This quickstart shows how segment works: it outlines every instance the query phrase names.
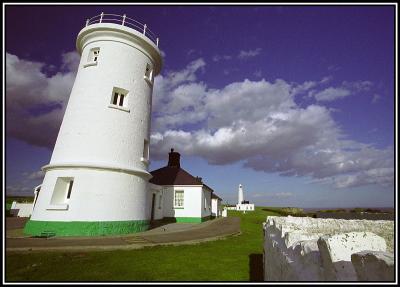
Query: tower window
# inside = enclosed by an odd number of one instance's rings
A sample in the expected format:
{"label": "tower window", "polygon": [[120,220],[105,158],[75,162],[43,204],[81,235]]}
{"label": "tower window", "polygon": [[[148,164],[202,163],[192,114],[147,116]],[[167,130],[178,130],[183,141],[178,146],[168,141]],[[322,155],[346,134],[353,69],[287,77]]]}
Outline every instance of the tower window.
{"label": "tower window", "polygon": [[55,205],[62,204],[66,204],[68,200],[69,200],[71,195],[74,178],[59,177],[56,182],[50,204]]}
{"label": "tower window", "polygon": [[146,66],[145,74],[144,78],[150,82],[152,83],[153,79],[153,71],[152,67],[148,64]]}
{"label": "tower window", "polygon": [[89,62],[95,62],[97,63],[100,51],[100,48],[92,48],[89,53],[88,63]]}
{"label": "tower window", "polygon": [[110,107],[115,107],[119,108],[119,107],[123,108],[128,111],[130,111],[125,108],[127,106],[127,99],[128,91],[120,88],[114,87],[113,91],[112,92],[111,103]]}
{"label": "tower window", "polygon": [[67,199],[70,199],[72,188],[73,184],[73,180],[70,180],[69,183],[68,188]]}
{"label": "tower window", "polygon": [[150,159],[149,158],[149,141],[145,139],[144,142],[143,157],[146,160]]}

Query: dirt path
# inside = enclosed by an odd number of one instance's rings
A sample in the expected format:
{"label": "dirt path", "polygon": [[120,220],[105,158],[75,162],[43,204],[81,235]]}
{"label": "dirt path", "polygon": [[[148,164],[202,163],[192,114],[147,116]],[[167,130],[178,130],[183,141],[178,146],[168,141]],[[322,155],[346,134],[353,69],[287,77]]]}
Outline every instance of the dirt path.
{"label": "dirt path", "polygon": [[228,217],[224,218],[219,218],[195,225],[185,227],[184,231],[175,228],[152,230],[135,234],[123,236],[84,237],[67,237],[39,238],[6,238],[6,251],[12,251],[52,250],[76,250],[99,249],[105,250],[110,249],[122,249],[141,248],[147,246],[151,246],[168,244],[193,243],[220,238],[231,235],[240,234],[240,218],[236,217]]}

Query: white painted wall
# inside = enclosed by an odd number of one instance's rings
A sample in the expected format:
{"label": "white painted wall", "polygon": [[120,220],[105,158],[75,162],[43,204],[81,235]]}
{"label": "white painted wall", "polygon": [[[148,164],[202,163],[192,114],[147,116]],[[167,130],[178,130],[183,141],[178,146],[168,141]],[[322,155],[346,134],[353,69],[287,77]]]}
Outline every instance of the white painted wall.
{"label": "white painted wall", "polygon": [[206,217],[211,216],[212,212],[211,195],[211,191],[207,188],[203,186],[202,189],[202,199],[201,204],[202,202],[202,206],[201,211],[202,209],[201,217]]}
{"label": "white painted wall", "polygon": [[[164,204],[163,213],[164,217],[196,217],[198,218],[210,215],[211,214],[211,210],[204,211],[204,200],[202,186],[163,186],[163,190]],[[184,190],[184,208],[174,208],[174,190]]]}
{"label": "white painted wall", "polygon": [[[43,168],[46,172],[39,196],[32,216],[32,220],[65,221],[93,221],[138,220],[149,219],[149,204],[147,194],[147,182],[150,176],[148,172],[148,162],[142,160],[144,143],[145,139],[149,140],[151,107],[153,86],[144,78],[145,70],[148,63],[154,67],[154,76],[161,70],[161,51],[147,38],[130,28],[114,24],[102,23],[88,26],[80,31],[77,41],[77,49],[82,55],[77,74],[49,165]],[[64,204],[52,208],[64,208],[56,210],[49,210],[50,200],[58,177],[74,177],[74,183],[70,200]],[[130,91],[125,100],[126,106],[123,110],[109,107],[114,86]],[[97,65],[86,66],[90,48],[99,47],[100,51]]]}
{"label": "white painted wall", "polygon": [[211,201],[212,199],[212,216],[218,217],[221,216],[221,204],[220,206],[221,201],[216,198],[212,198]]}
{"label": "white painted wall", "polygon": [[[140,220],[149,219],[150,215],[150,211],[147,193],[142,191],[146,191],[148,182],[140,177],[122,172],[111,172],[103,170],[87,169],[67,169],[63,170],[49,170],[46,174],[31,219],[36,220],[59,221],[113,221]],[[43,192],[47,190],[53,190],[58,176],[71,176],[75,179],[71,194],[70,199],[62,205],[55,206],[51,205],[51,200],[52,192]]]}

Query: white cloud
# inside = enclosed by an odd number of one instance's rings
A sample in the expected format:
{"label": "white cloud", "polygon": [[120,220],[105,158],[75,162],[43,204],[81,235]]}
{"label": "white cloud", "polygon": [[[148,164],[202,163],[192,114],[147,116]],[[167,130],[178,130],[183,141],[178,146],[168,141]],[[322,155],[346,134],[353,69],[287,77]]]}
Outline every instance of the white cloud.
{"label": "white cloud", "polygon": [[162,50],[160,50],[160,51],[162,58],[166,59],[164,58],[166,58],[166,53]]}
{"label": "white cloud", "polygon": [[[373,85],[371,81],[361,81],[349,82],[345,81],[338,87],[329,87],[321,91],[314,90],[310,91],[309,96],[314,97],[318,102],[327,101],[332,101],[343,98],[347,97],[354,94],[370,91]],[[320,83],[325,83],[329,81],[329,78],[324,78]]]}
{"label": "white cloud", "polygon": [[317,101],[331,101],[349,96],[352,93],[348,90],[343,88],[334,88],[330,87],[313,95]]}
{"label": "white cloud", "polygon": [[33,190],[33,188],[19,185],[13,186],[15,185],[8,185],[10,186],[6,186],[6,195],[9,196],[32,196],[34,195]]}
{"label": "white cloud", "polygon": [[[289,83],[281,79],[271,82],[264,79],[257,81],[244,80],[231,83],[218,89],[209,88],[206,84],[198,80],[198,75],[205,72],[206,62],[200,58],[189,63],[184,69],[177,71],[170,71],[156,77],[154,84],[151,145],[151,159],[165,159],[170,148],[174,148],[184,155],[193,155],[202,157],[212,164],[224,165],[241,161],[247,168],[289,176],[309,176],[318,181],[332,184],[339,188],[370,184],[393,185],[393,147],[380,149],[348,139],[333,119],[330,110],[323,106],[317,104],[301,107],[293,100],[297,94],[308,92],[321,101],[348,96],[346,91],[353,93],[370,91],[372,83],[367,81],[351,82],[343,82],[340,87],[320,87],[329,83],[329,78],[301,83]],[[52,147],[56,138],[70,91],[75,77],[76,55],[70,52],[63,55],[63,71],[47,77],[43,70],[46,64],[23,60],[14,55],[6,53],[6,80],[7,134],[34,145]]]}
{"label": "white cloud", "polygon": [[214,62],[218,62],[222,60],[231,60],[232,58],[232,56],[228,55],[214,55],[212,58],[212,59]]}
{"label": "white cloud", "polygon": [[[299,84],[287,82],[279,79],[274,82],[245,80],[229,84],[219,89],[211,89],[204,83],[193,80],[196,76],[189,73],[183,73],[188,76],[182,84],[172,85],[164,90],[164,94],[154,94],[164,103],[155,110],[154,122],[156,122],[151,141],[152,147],[152,158],[165,159],[170,148],[174,148],[182,154],[200,156],[212,164],[222,165],[242,161],[246,167],[256,170],[279,173],[288,176],[309,176],[320,181],[328,182],[339,188],[370,184],[393,185],[393,148],[379,149],[347,139],[333,119],[329,109],[316,104],[302,108],[295,103],[294,98],[296,94],[314,89],[317,93],[320,86],[328,83],[330,78],[326,77],[319,81],[310,81]],[[372,83],[366,82],[343,82],[342,86],[355,92],[364,91],[370,88]],[[322,91],[336,90],[329,86]],[[334,98],[325,94],[322,98]]]}
{"label": "white cloud", "polygon": [[293,193],[289,192],[277,192],[279,193],[275,193],[274,196],[280,198],[288,198],[293,196]]}
{"label": "white cloud", "polygon": [[69,72],[76,72],[78,68],[80,60],[80,54],[75,51],[70,51],[72,52],[67,52],[61,55],[62,59],[62,64],[61,68],[66,71]]}
{"label": "white cloud", "polygon": [[381,99],[381,96],[378,94],[374,94],[372,99],[371,102],[371,103],[375,104],[377,102]]}
{"label": "white cloud", "polygon": [[242,60],[250,58],[257,56],[261,53],[262,49],[260,48],[255,48],[257,49],[245,51],[243,50],[240,51],[237,57]]}
{"label": "white cloud", "polygon": [[27,179],[32,180],[39,180],[43,179],[43,178],[45,174],[44,172],[40,170],[41,171],[37,171],[29,173],[23,173],[24,177],[25,175]]}
{"label": "white cloud", "polygon": [[78,60],[77,52],[70,52],[62,55],[62,64],[61,68],[65,72],[59,72],[51,76],[47,76],[43,71],[46,65],[43,63],[24,60],[12,54],[6,53],[6,117],[7,121],[6,130],[8,135],[27,142],[34,145],[47,147],[51,148],[54,144],[62,118],[64,113],[67,100],[74,81]]}
{"label": "white cloud", "polygon": [[262,73],[261,70],[256,70],[253,74],[255,77],[260,78],[262,77]]}
{"label": "white cloud", "polygon": [[278,192],[274,193],[264,192],[260,192],[256,193],[250,193],[248,197],[260,199],[261,198],[269,199],[274,198],[282,198],[280,199],[288,198],[294,196],[294,194],[290,192]]}

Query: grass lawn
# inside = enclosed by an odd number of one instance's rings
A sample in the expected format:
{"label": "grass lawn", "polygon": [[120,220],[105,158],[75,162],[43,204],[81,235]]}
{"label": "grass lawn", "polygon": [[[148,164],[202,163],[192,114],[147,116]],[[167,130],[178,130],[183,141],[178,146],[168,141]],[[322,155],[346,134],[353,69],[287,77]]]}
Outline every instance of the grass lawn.
{"label": "grass lawn", "polygon": [[274,211],[263,211],[261,207],[256,207],[256,211],[244,214],[236,211],[228,211],[228,216],[240,216],[242,235],[230,237],[226,239],[192,245],[147,247],[139,250],[135,250],[76,252],[50,252],[6,253],[6,281],[255,281],[261,278],[262,266],[263,240],[262,224],[268,215],[277,215]]}

